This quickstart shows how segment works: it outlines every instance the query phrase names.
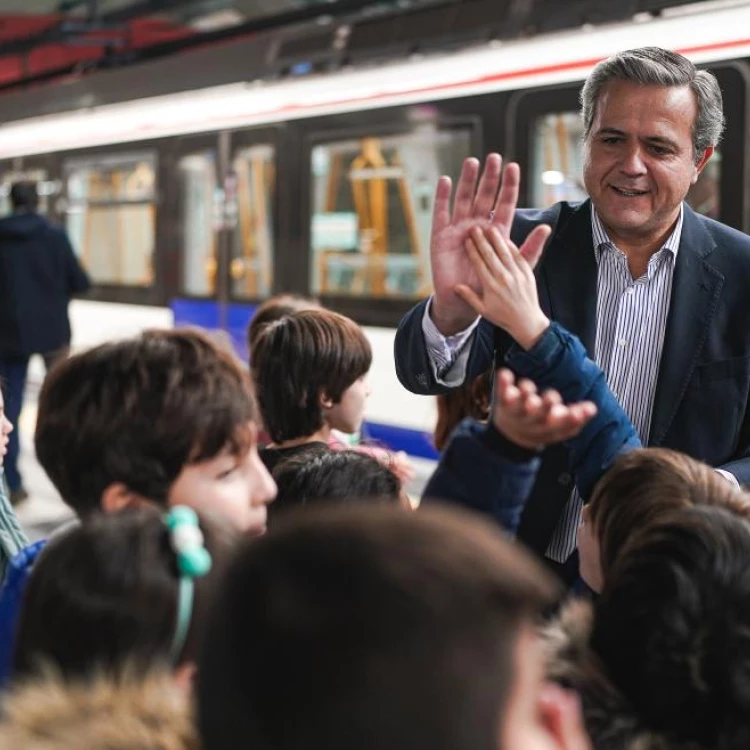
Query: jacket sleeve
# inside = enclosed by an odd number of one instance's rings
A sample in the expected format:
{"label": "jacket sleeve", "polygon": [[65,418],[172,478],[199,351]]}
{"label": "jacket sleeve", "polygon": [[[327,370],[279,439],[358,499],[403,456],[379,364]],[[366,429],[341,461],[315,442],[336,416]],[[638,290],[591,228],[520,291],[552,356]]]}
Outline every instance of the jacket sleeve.
{"label": "jacket sleeve", "polygon": [[492,427],[467,418],[456,427],[440,459],[438,466],[428,482],[423,493],[422,503],[443,501],[476,511],[492,518],[511,535],[515,537],[519,524],[522,511],[534,485],[540,461],[533,453],[519,449],[520,455],[510,456],[512,448]]}
{"label": "jacket sleeve", "polygon": [[6,685],[11,671],[16,629],[18,622],[24,590],[34,563],[46,544],[46,540],[41,540],[25,548],[14,557],[9,566],[7,577],[0,593],[0,690]]}
{"label": "jacket sleeve", "polygon": [[586,354],[585,348],[577,338],[556,323],[552,323],[538,343],[528,353],[513,343],[505,357],[506,364],[520,377],[527,377],[534,381],[540,390],[551,388],[559,391],[565,403],[589,400],[597,405],[597,414],[576,437],[567,442],[571,470],[582,498],[588,499],[597,481],[619,455],[642,446],[634,427],[608,387],[603,371]]}
{"label": "jacket sleeve", "polygon": [[[451,389],[438,383],[435,379],[432,365],[427,349],[422,328],[422,319],[429,300],[425,300],[414,307],[403,317],[398,327],[394,342],[394,353],[396,372],[399,380],[407,390],[420,395],[436,395],[447,392]],[[494,326],[482,319],[475,330],[472,340],[465,381],[469,382],[491,368],[494,360]]]}

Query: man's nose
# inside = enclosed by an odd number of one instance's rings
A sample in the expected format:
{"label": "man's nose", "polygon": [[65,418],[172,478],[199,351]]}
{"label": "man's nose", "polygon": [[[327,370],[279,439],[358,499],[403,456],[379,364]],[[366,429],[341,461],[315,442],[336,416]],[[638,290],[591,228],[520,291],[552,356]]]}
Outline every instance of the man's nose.
{"label": "man's nose", "polygon": [[647,171],[641,147],[638,145],[633,145],[626,150],[621,165],[622,171],[627,175],[632,176],[644,174]]}

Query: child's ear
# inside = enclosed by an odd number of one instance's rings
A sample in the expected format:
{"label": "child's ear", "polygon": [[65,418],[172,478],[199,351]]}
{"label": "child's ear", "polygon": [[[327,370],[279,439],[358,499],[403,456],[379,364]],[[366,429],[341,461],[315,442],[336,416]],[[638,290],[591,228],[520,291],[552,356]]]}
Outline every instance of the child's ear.
{"label": "child's ear", "polygon": [[325,391],[321,389],[318,395],[318,401],[321,408],[326,409],[330,409],[334,404],[333,400]]}
{"label": "child's ear", "polygon": [[192,662],[186,662],[175,669],[173,675],[175,683],[180,691],[189,696],[193,695],[195,682],[197,675],[197,665]]}
{"label": "child's ear", "polygon": [[101,508],[104,513],[115,513],[128,508],[137,508],[151,505],[148,500],[130,489],[124,484],[120,482],[114,482],[107,486],[103,492],[101,498]]}

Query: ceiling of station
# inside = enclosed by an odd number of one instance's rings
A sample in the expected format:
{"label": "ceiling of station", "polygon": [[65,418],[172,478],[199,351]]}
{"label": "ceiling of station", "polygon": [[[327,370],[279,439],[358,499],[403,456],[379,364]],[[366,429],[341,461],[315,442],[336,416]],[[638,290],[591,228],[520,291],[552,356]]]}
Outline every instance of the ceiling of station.
{"label": "ceiling of station", "polygon": [[147,48],[233,28],[254,20],[275,15],[335,6],[337,3],[324,0],[1,0],[0,5],[0,88],[22,80],[33,80],[78,66],[82,69],[106,59],[117,65]]}
{"label": "ceiling of station", "polygon": [[265,20],[280,23],[351,8],[378,7],[396,10],[418,7],[436,0],[277,0],[0,0],[0,88],[24,80],[32,80],[77,66],[100,64],[104,58],[114,64],[126,63],[128,55],[134,56],[147,48],[171,42],[231,31]]}
{"label": "ceiling of station", "polygon": [[[149,53],[178,51],[188,45],[240,33],[250,34],[266,25],[292,23],[325,15],[407,12],[429,5],[468,4],[473,0],[0,0],[0,90],[31,82],[39,82],[70,73],[82,73],[97,67],[125,65]],[[685,0],[578,0],[493,0],[514,14],[531,17],[537,9],[540,16],[565,15],[570,28],[588,18],[586,14],[617,6],[621,14],[685,4]],[[735,2],[739,0],[712,0],[716,2]]]}

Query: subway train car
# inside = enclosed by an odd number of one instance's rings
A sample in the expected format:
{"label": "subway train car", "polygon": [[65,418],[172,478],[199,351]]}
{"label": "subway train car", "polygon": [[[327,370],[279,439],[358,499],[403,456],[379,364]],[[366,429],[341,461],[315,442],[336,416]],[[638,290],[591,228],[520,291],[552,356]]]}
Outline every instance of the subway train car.
{"label": "subway train car", "polygon": [[[74,346],[82,346],[154,325],[193,324],[226,331],[244,358],[244,329],[258,301],[284,290],[313,296],[362,323],[374,347],[373,392],[368,411],[368,434],[417,458],[432,459],[433,400],[409,395],[396,380],[392,351],[394,330],[402,313],[430,293],[429,238],[434,185],[441,173],[457,177],[463,158],[496,150],[522,164],[522,204],[535,206],[585,198],[581,177],[582,129],[577,110],[580,84],[596,62],[619,49],[656,44],[680,51],[718,75],[725,96],[726,137],[688,198],[695,209],[745,231],[750,220],[747,159],[750,4],[704,9],[699,5],[671,13],[499,42],[488,39],[421,52],[382,45],[388,56],[353,55],[326,69],[300,53],[306,39],[263,37],[69,83],[4,96],[4,124],[0,125],[0,202],[6,201],[10,183],[18,178],[38,179],[44,211],[64,225],[96,285],[89,299],[73,303]],[[272,77],[255,76],[266,48],[278,50],[295,42],[297,51]],[[355,31],[341,27],[324,31],[345,45]]]}

